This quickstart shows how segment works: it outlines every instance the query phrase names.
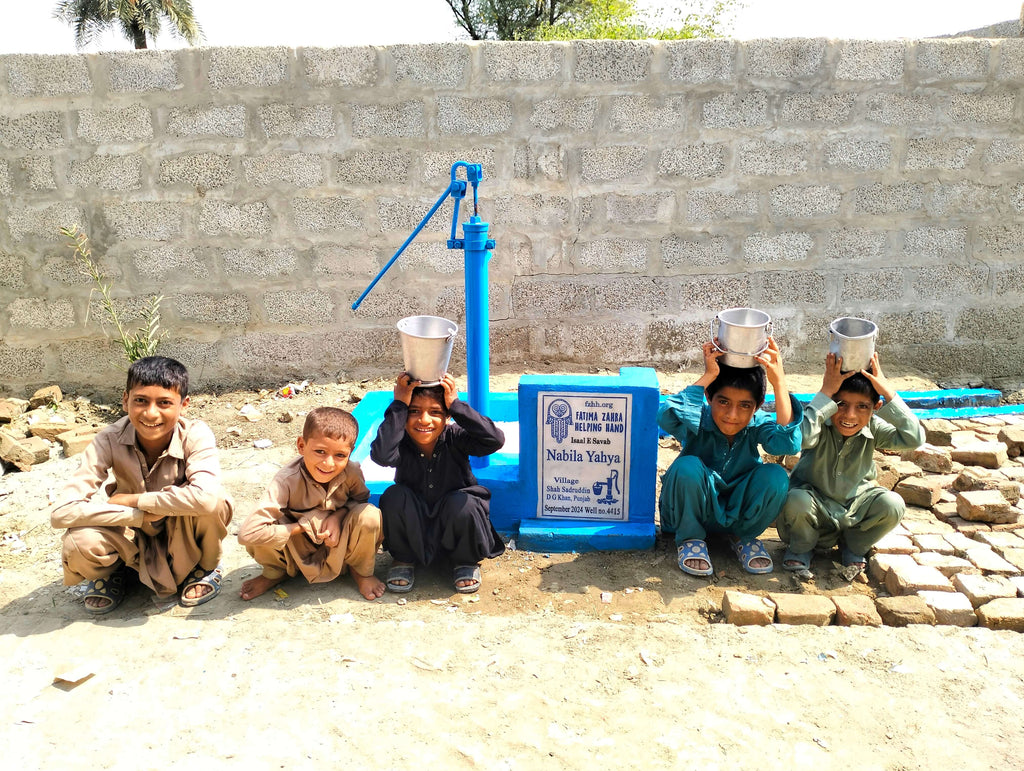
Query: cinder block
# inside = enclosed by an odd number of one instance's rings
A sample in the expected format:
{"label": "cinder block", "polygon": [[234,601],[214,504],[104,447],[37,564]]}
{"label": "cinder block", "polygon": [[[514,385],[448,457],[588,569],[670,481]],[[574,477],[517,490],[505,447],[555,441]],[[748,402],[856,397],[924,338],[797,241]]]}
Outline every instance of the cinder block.
{"label": "cinder block", "polygon": [[436,43],[419,45],[390,45],[387,50],[395,62],[395,81],[399,83],[405,82],[420,83],[429,86],[455,87],[466,83],[469,67],[469,47],[460,43]]}
{"label": "cinder block", "polygon": [[768,101],[766,92],[761,91],[740,92],[742,93],[729,92],[710,98],[704,103],[702,111],[703,122],[706,128],[739,128],[765,126],[768,122]]}
{"label": "cinder block", "polygon": [[325,138],[335,136],[337,129],[334,108],[328,104],[292,105],[280,103],[274,103],[260,106],[257,112],[264,131],[268,137],[308,137]]}
{"label": "cinder block", "polygon": [[657,98],[648,96],[630,95],[616,97],[612,100],[609,120],[612,131],[641,133],[665,129],[681,129],[685,118],[686,100],[682,97],[665,97]]}
{"label": "cinder block", "polygon": [[339,197],[321,198],[294,198],[291,202],[292,217],[297,230],[313,232],[334,231],[348,229],[359,229],[363,227],[363,205],[359,198],[351,197]]}
{"label": "cinder block", "polygon": [[737,192],[733,193],[710,190],[696,189],[689,192],[688,199],[687,219],[695,223],[703,223],[713,220],[734,220],[738,218],[754,218],[758,213],[758,194],[754,192]]}
{"label": "cinder block", "polygon": [[352,87],[371,86],[379,81],[377,51],[368,45],[358,47],[330,48],[300,48],[299,52],[307,81],[316,86],[337,85]]}
{"label": "cinder block", "polygon": [[376,137],[423,137],[425,133],[425,120],[423,102],[414,100],[389,104],[352,104],[352,135],[357,138]]}
{"label": "cinder block", "polygon": [[794,594],[771,592],[768,597],[776,604],[776,622],[782,624],[803,624],[819,626],[827,626],[831,624],[836,612],[836,606],[828,596],[809,594]]}
{"label": "cinder block", "polygon": [[877,627],[882,625],[882,620],[872,599],[865,595],[834,595],[830,598],[836,607],[835,623],[840,626],[868,626]]}
{"label": "cinder block", "polygon": [[109,89],[114,92],[139,92],[176,90],[183,87],[178,65],[178,54],[173,51],[160,51],[148,49],[128,52],[109,52],[104,55],[109,67]]}
{"label": "cinder block", "polygon": [[133,263],[135,270],[142,276],[161,278],[172,276],[179,281],[186,275],[196,278],[205,278],[211,274],[206,261],[192,248],[176,246],[169,246],[152,249],[141,250],[135,253]]}
{"label": "cinder block", "polygon": [[243,204],[235,204],[228,201],[212,199],[207,196],[201,205],[199,215],[199,230],[205,235],[260,236],[270,232],[271,213],[268,205],[262,201]]}
{"label": "cinder block", "polygon": [[44,299],[32,298],[20,298],[10,302],[6,308],[10,325],[17,327],[26,327],[40,329],[52,328],[57,329],[75,326],[75,317],[74,308],[70,300],[65,299],[49,301]]}
{"label": "cinder block", "polygon": [[902,301],[906,294],[906,274],[902,269],[884,268],[878,270],[866,272],[846,273],[841,276],[841,297],[844,302],[862,301],[875,302],[890,302],[897,303]]}
{"label": "cinder block", "polygon": [[809,305],[814,306],[823,304],[825,300],[825,277],[821,272],[807,270],[799,272],[795,276],[790,272],[769,272],[758,274],[760,286],[758,293],[758,301],[766,305],[775,306],[795,305],[805,307]]}
{"label": "cinder block", "polygon": [[956,93],[951,96],[948,109],[948,118],[956,123],[1001,125],[1011,123],[1013,119],[1015,97],[1014,93],[1001,93],[979,94]]}
{"label": "cinder block", "polygon": [[923,79],[974,80],[987,79],[990,53],[992,49],[992,40],[961,39],[919,40],[916,47],[918,76]]}
{"label": "cinder block", "polygon": [[[521,195],[501,195],[493,199],[493,224],[518,225],[550,228],[569,223],[572,202],[568,197],[538,194],[529,196]],[[449,225],[445,222],[442,229],[447,232]],[[609,196],[609,209],[612,205]],[[650,197],[656,197],[654,193]]]}
{"label": "cinder block", "polygon": [[442,134],[463,135],[475,134],[480,135],[490,135],[508,132],[512,124],[512,102],[504,99],[486,98],[477,99],[451,96],[440,96],[437,100],[437,118],[438,128]]}
{"label": "cinder block", "polygon": [[582,180],[586,182],[619,180],[639,177],[645,170],[648,151],[646,147],[625,145],[627,146],[585,147],[580,152],[580,175]]}
{"label": "cinder block", "polygon": [[933,97],[926,95],[908,95],[901,93],[879,93],[869,95],[866,102],[866,118],[884,125],[904,126],[918,124],[927,125],[935,120],[936,107]]}
{"label": "cinder block", "polygon": [[1002,629],[1020,632],[1024,632],[1024,598],[1002,598],[993,600],[977,609],[980,625],[990,629]]}
{"label": "cinder block", "polygon": [[[780,185],[770,190],[770,201],[773,216],[783,218],[808,218],[838,214],[842,198],[840,190],[834,186],[818,185],[812,186]],[[806,234],[811,242],[810,234]]]}
{"label": "cinder block", "polygon": [[766,598],[733,590],[727,590],[723,596],[722,607],[726,622],[736,625],[770,625],[773,621],[775,610],[774,602]]}
{"label": "cinder block", "polygon": [[645,348],[645,330],[642,324],[628,323],[620,323],[616,328],[610,327],[606,324],[582,324],[569,327],[568,334],[563,337],[556,338],[558,350],[564,347],[580,360],[597,360],[606,355],[613,356],[616,361],[634,363],[646,360],[649,355]]}
{"label": "cinder block", "polygon": [[177,313],[182,319],[191,319],[220,325],[233,324],[246,324],[251,317],[248,301],[244,295],[238,293],[222,295],[198,294],[179,295],[173,298],[174,306]]}
{"label": "cinder block", "polygon": [[[959,313],[956,323],[955,332],[958,338],[982,341],[1004,340],[1009,341],[1018,341],[1024,334],[1024,306],[1014,306],[990,306],[979,308],[966,308]],[[1017,428],[1020,433],[1024,438],[1024,428]]]}
{"label": "cinder block", "polygon": [[742,251],[746,263],[764,264],[774,262],[799,262],[807,260],[814,246],[814,241],[811,235],[805,232],[781,232],[772,234],[761,232],[747,237],[743,240]]}
{"label": "cinder block", "polygon": [[911,171],[930,170],[948,171],[964,169],[975,150],[976,144],[973,140],[962,138],[944,140],[933,138],[908,139],[904,168]]}
{"label": "cinder block", "polygon": [[[1012,225],[998,225],[978,228],[978,236],[980,244],[984,251],[1003,257],[1013,258],[1019,249],[1024,248],[1024,227]],[[1003,272],[1002,276],[997,274],[997,289],[1001,290],[999,294],[1004,294],[1008,291],[1020,291],[1006,280],[1015,278],[1018,268],[1012,268]]]}
{"label": "cinder block", "polygon": [[668,41],[662,44],[668,59],[668,78],[694,84],[731,80],[735,72],[738,44],[735,40],[719,39],[690,39],[681,41]]}
{"label": "cinder block", "polygon": [[115,108],[100,110],[86,108],[79,111],[77,135],[82,140],[103,144],[135,142],[152,139],[154,135],[151,116],[148,109],[139,103],[122,108]]}
{"label": "cinder block", "polygon": [[5,57],[10,93],[15,96],[58,96],[88,94],[92,89],[92,83],[89,75],[86,58],[79,55],[44,55],[16,54]]}
{"label": "cinder block", "polygon": [[970,601],[966,596],[958,592],[946,592],[920,591],[919,595],[933,612],[935,616],[937,624],[965,627],[977,626],[978,618]]}
{"label": "cinder block", "polygon": [[275,324],[299,326],[312,326],[323,325],[335,322],[335,304],[330,295],[325,292],[317,290],[289,291],[267,292],[263,297],[263,303],[269,321]]}
{"label": "cinder block", "polygon": [[40,347],[16,347],[0,342],[0,377],[10,382],[20,382],[38,378],[42,375],[44,368],[44,350]]}
{"label": "cinder block", "polygon": [[223,89],[256,88],[274,85],[288,81],[288,65],[292,54],[291,49],[284,47],[223,47],[208,49],[208,81],[211,88],[216,90]]}
{"label": "cinder block", "polygon": [[593,288],[594,296],[594,311],[611,311],[621,313],[642,313],[653,308],[665,308],[668,304],[668,291],[665,279],[645,276],[635,277],[615,277],[595,284]]}
{"label": "cinder block", "polygon": [[108,190],[129,190],[140,189],[142,182],[142,160],[140,156],[95,155],[85,160],[71,160],[68,173],[68,181],[72,186],[84,188],[95,187]]}
{"label": "cinder block", "polygon": [[687,238],[676,233],[665,237],[660,241],[662,259],[667,269],[671,271],[676,268],[694,268],[721,266],[729,262],[731,258],[730,247],[731,241],[723,237],[707,238],[703,237]]}
{"label": "cinder block", "polygon": [[[961,215],[970,213],[981,214],[1001,205],[1005,197],[1002,188],[992,185],[983,185],[968,181],[948,181],[943,180],[929,186],[925,206],[926,212],[936,218],[952,215]],[[979,233],[991,232],[983,226],[977,229]],[[1009,226],[1007,232],[1015,226]]]}
{"label": "cinder block", "polygon": [[167,121],[167,133],[173,136],[201,136],[206,135],[239,138],[246,136],[246,111],[244,105],[237,105],[214,106],[202,108],[171,108]]}
{"label": "cinder block", "polygon": [[48,111],[40,111],[12,117],[0,114],[0,145],[13,149],[40,150],[57,148],[65,145],[62,129],[62,113]]}
{"label": "cinder block", "polygon": [[828,94],[810,93],[798,93],[787,96],[783,99],[780,122],[784,124],[807,124],[839,126],[848,122],[852,113],[855,97],[853,93],[833,92]]}
{"label": "cinder block", "polygon": [[989,576],[963,573],[955,575],[952,579],[953,585],[957,591],[967,596],[974,608],[978,608],[994,599],[1017,597],[1017,587],[1005,577],[997,575]]}
{"label": "cinder block", "polygon": [[804,173],[807,169],[810,147],[806,142],[780,142],[760,140],[740,142],[736,150],[737,166],[741,173],[752,175],[786,176]]}
{"label": "cinder block", "polygon": [[907,43],[896,41],[883,41],[849,40],[842,43],[836,68],[836,80],[891,82],[898,82],[903,77],[905,54],[909,47]]}
{"label": "cinder block", "polygon": [[382,183],[404,184],[409,180],[411,157],[407,151],[366,150],[353,152],[335,157],[335,181],[349,185],[378,185]]}
{"label": "cinder block", "polygon": [[695,180],[721,176],[725,169],[725,160],[724,145],[703,143],[693,145],[670,147],[662,151],[658,165],[658,174],[662,176],[679,176]]}
{"label": "cinder block", "polygon": [[[680,278],[678,292],[680,306],[691,311],[699,309],[710,311],[716,311],[726,307],[741,307],[751,295],[751,288],[749,276],[740,274],[726,277],[717,275],[685,277]],[[705,327],[696,338],[691,338],[689,345],[699,345],[708,337],[708,331]],[[667,310],[671,310],[671,306],[664,306]]]}
{"label": "cinder block", "polygon": [[603,82],[635,82],[643,80],[648,76],[653,55],[653,45],[651,41],[617,40],[603,40],[599,41],[579,40],[572,43],[575,56],[574,79],[578,82],[596,81]]}
{"label": "cinder block", "polygon": [[923,203],[923,186],[915,183],[906,182],[892,185],[882,184],[874,184],[859,188],[854,191],[854,208],[857,213],[876,215],[917,212],[921,210]]}
{"label": "cinder block", "polygon": [[645,270],[649,261],[649,244],[646,240],[617,238],[619,239],[606,239],[584,243],[578,245],[578,263],[581,267],[595,269],[602,272],[639,271]]}
{"label": "cinder block", "polygon": [[323,159],[319,156],[299,153],[287,154],[276,153],[242,159],[246,179],[249,184],[260,186],[268,186],[281,183],[305,188],[319,186],[324,182]]}
{"label": "cinder block", "polygon": [[885,233],[866,228],[841,228],[828,232],[825,243],[825,257],[831,260],[842,260],[846,262],[868,262],[880,259],[888,253],[888,238]]}
{"label": "cinder block", "polygon": [[29,236],[34,236],[47,241],[60,241],[59,229],[84,222],[84,217],[81,209],[73,203],[33,204],[20,205],[10,202],[7,206],[7,224],[11,237],[15,241],[20,241]]}
{"label": "cinder block", "polygon": [[186,205],[161,201],[133,201],[120,204],[107,204],[103,208],[107,222],[119,240],[139,239],[144,240],[167,240],[182,235]]}
{"label": "cinder block", "polygon": [[539,102],[534,106],[530,119],[531,125],[550,131],[562,131],[583,132],[591,130],[594,126],[598,105],[597,97],[574,99],[546,99]]}
{"label": "cinder block", "polygon": [[225,273],[230,276],[251,277],[262,280],[270,277],[287,275],[293,273],[299,265],[298,255],[294,250],[281,248],[282,249],[235,249],[222,251],[221,258]]}
{"label": "cinder block", "polygon": [[565,54],[568,48],[563,46],[523,41],[508,42],[488,41],[481,44],[485,72],[491,80],[502,82],[534,82],[556,80],[563,72]]}
{"label": "cinder block", "polygon": [[446,150],[425,152],[418,156],[422,172],[422,180],[426,182],[448,182],[450,178],[450,168],[456,161],[463,160],[467,157],[472,157],[474,161],[481,164],[485,179],[494,178],[497,174],[497,169],[494,149],[485,147],[473,147],[467,151],[463,149],[458,151]]}
{"label": "cinder block", "polygon": [[745,43],[747,76],[755,78],[777,78],[787,80],[812,77],[820,78],[827,42],[824,38],[765,38],[751,41]]}
{"label": "cinder block", "polygon": [[0,160],[0,194],[9,195],[12,191],[9,167],[6,160]]}
{"label": "cinder block", "polygon": [[892,164],[892,146],[890,141],[881,141],[850,139],[839,139],[825,143],[824,150],[826,164],[830,167],[863,171],[880,171],[890,168]]}
{"label": "cinder block", "polygon": [[879,598],[875,600],[876,608],[885,625],[896,627],[903,627],[914,624],[934,625],[936,622],[935,615],[922,598],[916,594],[905,596]]}
{"label": "cinder block", "polygon": [[1024,166],[1024,142],[1007,139],[993,139],[986,150],[982,157],[982,168],[1007,166],[1012,168]]}
{"label": "cinder block", "polygon": [[231,157],[212,153],[201,153],[176,156],[162,159],[159,165],[159,184],[165,186],[184,185],[201,188],[207,190],[234,183],[236,179],[236,174]]}

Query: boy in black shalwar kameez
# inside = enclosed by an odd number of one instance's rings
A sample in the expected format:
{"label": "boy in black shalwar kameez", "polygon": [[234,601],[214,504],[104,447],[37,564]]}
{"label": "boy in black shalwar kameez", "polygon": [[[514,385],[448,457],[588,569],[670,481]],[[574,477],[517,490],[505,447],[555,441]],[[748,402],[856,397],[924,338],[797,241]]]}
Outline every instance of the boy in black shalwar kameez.
{"label": "boy in black shalwar kameez", "polygon": [[459,399],[454,379],[446,373],[439,386],[422,387],[405,371],[397,377],[394,401],[389,405],[371,447],[371,459],[380,466],[396,467],[395,483],[382,494],[379,505],[383,519],[384,545],[394,559],[386,580],[387,589],[401,594],[413,589],[415,565],[430,566],[438,557],[447,558],[454,566],[454,589],[460,593],[475,593],[481,585],[480,560],[500,556],[506,547],[489,519],[490,490],[480,485],[470,468],[469,457],[490,455],[504,445],[504,434],[493,422]]}

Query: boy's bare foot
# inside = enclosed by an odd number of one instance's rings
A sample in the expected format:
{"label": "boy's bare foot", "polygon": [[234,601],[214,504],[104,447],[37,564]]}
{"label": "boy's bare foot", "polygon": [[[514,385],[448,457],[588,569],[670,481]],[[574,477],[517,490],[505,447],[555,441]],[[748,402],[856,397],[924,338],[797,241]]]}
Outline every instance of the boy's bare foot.
{"label": "boy's bare foot", "polygon": [[375,575],[371,574],[367,576],[360,575],[354,571],[350,571],[359,591],[365,599],[373,601],[384,595],[386,587]]}
{"label": "boy's bare foot", "polygon": [[261,575],[243,582],[240,594],[241,599],[248,601],[261,595],[273,588],[284,580],[285,576],[275,579],[271,579]]}

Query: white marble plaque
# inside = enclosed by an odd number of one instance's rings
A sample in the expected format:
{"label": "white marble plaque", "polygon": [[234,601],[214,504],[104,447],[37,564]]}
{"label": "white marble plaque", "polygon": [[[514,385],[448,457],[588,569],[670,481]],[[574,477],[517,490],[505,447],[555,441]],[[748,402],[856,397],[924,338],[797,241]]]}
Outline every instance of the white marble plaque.
{"label": "white marble plaque", "polygon": [[626,521],[628,509],[630,427],[632,395],[619,393],[604,394],[541,392],[538,401],[539,466],[538,470],[539,494],[538,517]]}

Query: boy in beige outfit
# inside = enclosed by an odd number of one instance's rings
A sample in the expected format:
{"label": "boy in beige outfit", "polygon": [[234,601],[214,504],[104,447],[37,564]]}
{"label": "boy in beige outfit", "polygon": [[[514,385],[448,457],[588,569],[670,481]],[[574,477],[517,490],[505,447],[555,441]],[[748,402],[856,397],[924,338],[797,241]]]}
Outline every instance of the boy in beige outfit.
{"label": "boy in beige outfit", "polygon": [[287,578],[301,574],[311,583],[328,582],[349,569],[361,594],[368,600],[378,599],[385,591],[384,584],[373,575],[375,556],[383,538],[380,511],[368,502],[370,494],[358,464],[349,459],[358,435],[358,424],[350,414],[338,408],[322,407],[310,411],[297,444],[299,456],[282,468],[274,477],[257,509],[248,516],[239,532],[238,540],[263,568],[262,574],[243,583],[240,595],[243,600],[250,600],[264,593]]}
{"label": "boy in beige outfit", "polygon": [[113,611],[124,600],[127,569],[136,570],[140,580],[162,599],[180,593],[180,604],[193,607],[213,599],[220,591],[222,542],[232,515],[232,502],[221,486],[219,459],[214,436],[206,423],[181,417],[188,404],[188,371],[179,361],[157,356],[136,360],[129,369],[122,404],[127,415],[101,431],[86,450],[81,467],[66,486],[51,511],[51,526],[66,529],[61,552],[66,586],[88,581],[84,609],[95,616]]}

